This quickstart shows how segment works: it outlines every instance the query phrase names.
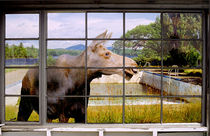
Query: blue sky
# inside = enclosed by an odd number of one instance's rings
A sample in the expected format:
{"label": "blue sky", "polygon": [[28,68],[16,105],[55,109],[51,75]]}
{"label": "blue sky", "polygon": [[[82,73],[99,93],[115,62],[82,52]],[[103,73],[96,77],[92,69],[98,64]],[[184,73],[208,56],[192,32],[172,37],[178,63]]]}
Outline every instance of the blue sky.
{"label": "blue sky", "polygon": [[[85,38],[85,13],[48,13],[48,38]],[[39,35],[39,14],[6,14],[6,38],[37,38]],[[88,37],[93,38],[108,29],[108,32],[112,32],[112,38],[118,38],[122,36],[123,32],[123,13],[88,13]],[[146,25],[151,23],[155,21],[156,17],[161,15],[158,13],[126,13],[126,21],[125,19],[126,32],[134,28],[139,25]],[[80,43],[77,41],[65,42],[50,42],[50,48],[59,48],[57,47],[65,48],[69,46],[74,45]],[[34,41],[29,42],[25,41],[23,45],[28,46]],[[38,47],[37,43],[33,45]],[[111,43],[113,42],[108,42]]]}

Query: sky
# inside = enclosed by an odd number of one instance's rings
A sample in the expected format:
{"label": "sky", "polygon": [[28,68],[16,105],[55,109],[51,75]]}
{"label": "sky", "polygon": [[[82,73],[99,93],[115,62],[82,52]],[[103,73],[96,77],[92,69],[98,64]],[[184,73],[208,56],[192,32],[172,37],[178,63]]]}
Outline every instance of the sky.
{"label": "sky", "polygon": [[[48,13],[48,38],[85,38],[85,13]],[[87,16],[88,17],[87,22],[87,30],[88,38],[93,38],[107,30],[112,33],[112,38],[120,38],[123,34],[123,13],[88,13]],[[6,14],[6,38],[38,38],[39,34],[39,14]],[[125,18],[125,32],[134,28],[139,25],[146,25],[151,23],[155,21],[156,17],[161,15],[158,13],[126,13]],[[85,41],[48,41],[49,48],[64,48],[81,43],[82,45]],[[34,46],[38,48],[38,41],[6,41],[9,43],[16,43],[23,42],[25,46],[29,46],[33,43]],[[113,43],[112,41],[107,43]]]}

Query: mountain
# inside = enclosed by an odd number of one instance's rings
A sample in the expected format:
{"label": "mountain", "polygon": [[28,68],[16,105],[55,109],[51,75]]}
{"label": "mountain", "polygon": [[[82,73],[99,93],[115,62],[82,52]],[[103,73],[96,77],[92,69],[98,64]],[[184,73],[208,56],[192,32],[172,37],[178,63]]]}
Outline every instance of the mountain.
{"label": "mountain", "polygon": [[112,47],[107,47],[108,50],[112,50],[114,48]]}
{"label": "mountain", "polygon": [[76,44],[78,45],[71,46],[67,48],[64,49],[68,50],[78,50],[82,51],[85,50],[85,45],[81,44]]}

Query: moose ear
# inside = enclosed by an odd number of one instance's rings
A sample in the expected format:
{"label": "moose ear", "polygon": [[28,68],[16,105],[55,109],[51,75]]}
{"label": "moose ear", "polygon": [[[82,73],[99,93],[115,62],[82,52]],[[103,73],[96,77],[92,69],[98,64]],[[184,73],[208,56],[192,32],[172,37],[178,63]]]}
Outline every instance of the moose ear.
{"label": "moose ear", "polygon": [[[93,40],[93,41],[90,45],[91,48],[93,52],[96,50],[97,46],[101,44],[104,44],[108,41],[106,40]],[[107,39],[111,38],[112,34],[112,33],[107,34],[107,29],[106,31],[96,37],[96,39]]]}
{"label": "moose ear", "polygon": [[96,39],[101,39],[106,38],[107,32],[107,30],[104,30],[106,31],[96,37]]}
{"label": "moose ear", "polygon": [[110,39],[112,37],[112,33],[110,33],[106,35],[106,39]]}

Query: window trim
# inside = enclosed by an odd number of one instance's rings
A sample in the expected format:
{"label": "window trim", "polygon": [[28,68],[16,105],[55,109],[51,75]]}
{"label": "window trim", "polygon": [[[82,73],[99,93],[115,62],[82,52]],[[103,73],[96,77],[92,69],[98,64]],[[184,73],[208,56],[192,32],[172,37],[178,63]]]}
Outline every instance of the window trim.
{"label": "window trim", "polygon": [[[9,14],[26,13],[38,13],[39,15],[39,44],[40,54],[39,75],[40,84],[39,89],[42,90],[39,94],[39,101],[40,117],[39,122],[6,122],[4,121],[5,99],[4,95],[5,93],[4,91],[0,91],[1,99],[0,105],[4,107],[3,109],[0,109],[1,118],[0,119],[2,119],[2,123],[11,124],[33,124],[46,125],[46,116],[47,116],[45,111],[47,106],[46,101],[46,83],[43,82],[46,81],[46,59],[47,41],[50,40],[56,39],[56,38],[47,38],[47,19],[48,21],[47,14],[51,11],[49,10],[39,10],[41,11],[30,12],[26,11],[14,12],[8,12]],[[206,56],[205,58],[206,52],[206,32],[204,31],[206,26],[207,19],[206,18],[206,13],[201,10],[190,12],[192,10],[185,10],[181,12],[180,11],[182,10],[154,10],[155,13],[155,11],[161,14],[161,15],[166,12],[170,12],[189,13],[187,12],[194,13],[202,13],[202,26],[204,26],[203,30],[202,39],[200,39],[203,43],[203,64],[202,68],[203,72],[203,83],[204,83],[202,87],[203,92],[201,98],[202,97],[202,125],[206,127],[206,115],[203,115],[204,113],[206,114],[206,107],[205,109],[207,103],[206,98],[206,92],[207,86],[205,85],[207,76],[206,75]],[[0,60],[4,60],[4,41],[7,40],[14,40],[15,38],[5,38],[5,14],[7,14],[8,13],[1,12],[0,16],[2,20],[0,23],[0,28],[1,32],[0,38],[0,42],[2,46],[0,46]],[[85,10],[85,14],[86,14],[85,18],[87,22],[87,13],[92,12],[117,12],[114,10]],[[190,125],[203,128],[204,127],[202,127],[196,123],[172,123],[172,125],[185,126]],[[1,61],[0,66],[0,71],[1,69],[0,76],[4,78],[5,71],[4,73],[5,66],[4,62],[5,61]],[[1,77],[0,82],[0,90],[4,90],[5,84],[4,86],[5,79]],[[125,13],[127,13],[127,10],[119,10],[120,13],[123,13],[123,26],[125,29]],[[156,123],[152,124],[148,124],[148,126],[153,125],[159,126],[163,126],[171,123],[162,123],[154,124]],[[141,10],[133,10],[128,10],[129,13],[136,12],[142,13]],[[84,38],[86,42],[86,47],[87,45],[87,30],[84,32],[86,33],[86,37]],[[125,32],[123,32],[123,39],[120,39],[124,41],[126,40],[125,36]],[[142,10],[143,11],[147,13],[151,11],[148,10]],[[35,39],[33,38],[24,38],[27,39]],[[161,36],[161,41],[164,40]],[[18,39],[25,39],[23,38],[16,38]],[[58,39],[56,40],[61,39],[62,41],[62,38],[57,38]],[[87,23],[85,28],[87,29]],[[89,38],[93,40],[95,38]],[[102,124],[105,126],[108,124]],[[130,125],[128,124],[124,124],[128,126]],[[67,10],[70,11],[71,13],[71,10]],[[70,40],[72,39],[67,38]],[[122,68],[125,69],[125,67]],[[125,80],[124,77],[123,80]],[[150,40],[152,39],[147,39]],[[124,96],[123,99],[125,98]]]}

